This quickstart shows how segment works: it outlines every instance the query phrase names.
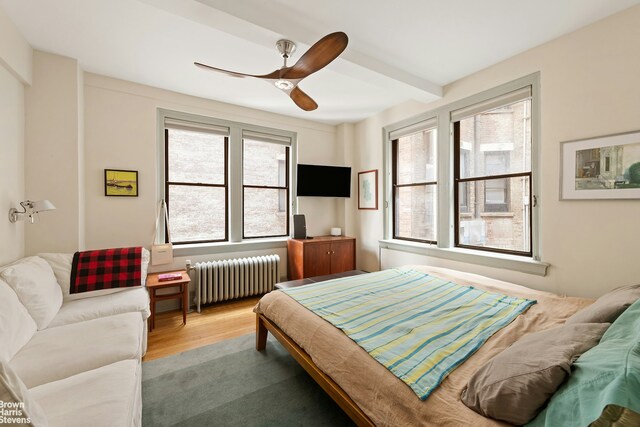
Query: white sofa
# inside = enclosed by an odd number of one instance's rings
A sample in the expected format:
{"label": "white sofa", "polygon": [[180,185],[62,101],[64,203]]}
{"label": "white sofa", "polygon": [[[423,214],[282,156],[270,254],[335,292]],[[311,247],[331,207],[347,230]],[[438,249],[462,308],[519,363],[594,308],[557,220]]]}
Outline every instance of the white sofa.
{"label": "white sofa", "polygon": [[[92,427],[141,426],[141,359],[146,350],[147,320],[150,314],[148,293],[144,286],[114,290],[95,291],[79,295],[68,295],[71,258],[70,254],[42,254],[36,257],[29,257],[0,268],[0,418],[0,423],[11,424],[10,420],[37,426]],[[146,277],[147,250],[143,254],[143,282]]]}

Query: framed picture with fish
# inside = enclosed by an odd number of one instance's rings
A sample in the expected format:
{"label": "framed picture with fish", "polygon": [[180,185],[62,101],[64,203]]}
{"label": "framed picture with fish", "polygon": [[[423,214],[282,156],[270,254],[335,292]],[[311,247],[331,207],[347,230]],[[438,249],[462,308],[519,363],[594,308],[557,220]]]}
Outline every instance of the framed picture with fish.
{"label": "framed picture with fish", "polygon": [[115,196],[138,197],[138,171],[124,170],[104,169],[105,189],[105,196]]}

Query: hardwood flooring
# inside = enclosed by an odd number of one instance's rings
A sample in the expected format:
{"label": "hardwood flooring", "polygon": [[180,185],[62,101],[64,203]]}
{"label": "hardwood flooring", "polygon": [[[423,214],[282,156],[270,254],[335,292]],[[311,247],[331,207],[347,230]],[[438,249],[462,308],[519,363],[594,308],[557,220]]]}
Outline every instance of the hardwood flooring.
{"label": "hardwood flooring", "polygon": [[255,332],[256,318],[252,310],[261,297],[253,297],[215,304],[202,309],[201,313],[193,312],[187,314],[187,325],[182,325],[182,310],[177,310],[156,314],[155,328],[148,336],[148,349],[143,361],[149,361],[239,336]]}

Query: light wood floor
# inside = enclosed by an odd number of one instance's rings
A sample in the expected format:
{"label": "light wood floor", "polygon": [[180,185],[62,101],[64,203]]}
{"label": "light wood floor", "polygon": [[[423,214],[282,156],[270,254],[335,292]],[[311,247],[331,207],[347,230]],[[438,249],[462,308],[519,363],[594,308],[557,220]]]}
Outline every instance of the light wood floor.
{"label": "light wood floor", "polygon": [[201,313],[193,312],[187,314],[187,325],[182,325],[182,312],[178,310],[156,314],[155,329],[148,335],[148,349],[143,361],[149,361],[232,338],[255,332],[256,317],[252,310],[258,301],[260,297],[254,297],[220,303],[202,309]]}

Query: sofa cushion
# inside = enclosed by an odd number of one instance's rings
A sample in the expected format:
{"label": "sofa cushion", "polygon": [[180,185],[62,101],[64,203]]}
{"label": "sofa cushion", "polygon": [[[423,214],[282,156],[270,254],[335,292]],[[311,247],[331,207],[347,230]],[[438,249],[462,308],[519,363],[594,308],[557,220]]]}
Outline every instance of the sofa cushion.
{"label": "sofa cushion", "polygon": [[[65,253],[42,253],[37,255],[46,260],[52,268],[57,281],[61,288],[63,293],[63,297],[65,301],[70,301],[92,297],[101,296],[126,290],[129,288],[123,288],[105,289],[88,292],[84,292],[76,294],[70,294],[70,279],[72,267],[73,254]],[[143,247],[142,252],[141,276],[142,286],[146,285],[146,279],[150,257],[149,251]]]}
{"label": "sofa cushion", "polygon": [[[3,404],[4,410],[0,412],[2,416],[0,424],[9,424],[26,425],[38,427],[48,425],[44,412],[40,406],[32,397],[24,384],[7,363],[0,359],[0,403]],[[12,411],[11,415],[4,411]]]}
{"label": "sofa cushion", "polygon": [[58,285],[50,265],[44,260],[38,257],[28,257],[4,269],[1,274],[2,277],[16,293],[19,299],[34,320],[39,330],[46,328],[58,312],[63,302],[62,291]]}
{"label": "sofa cushion", "polygon": [[149,297],[146,288],[130,288],[119,292],[98,297],[87,298],[71,301],[67,301],[61,308],[59,312],[49,325],[50,328],[94,319],[123,313],[138,312],[144,322],[150,315]]}
{"label": "sofa cushion", "polygon": [[35,333],[37,329],[36,324],[25,308],[20,302],[15,292],[10,288],[8,284],[0,279],[0,359],[5,360],[10,360],[31,338]]}
{"label": "sofa cushion", "polygon": [[140,409],[141,394],[140,389],[141,376],[140,363],[134,360],[126,360],[96,369],[84,372],[65,379],[41,385],[30,390],[32,396],[42,407],[51,427],[104,427],[140,425],[141,414]]}
{"label": "sofa cushion", "polygon": [[142,354],[143,324],[139,313],[126,313],[39,331],[33,337],[15,356],[10,362],[11,366],[29,388],[68,377],[89,370],[127,359],[140,359]]}

